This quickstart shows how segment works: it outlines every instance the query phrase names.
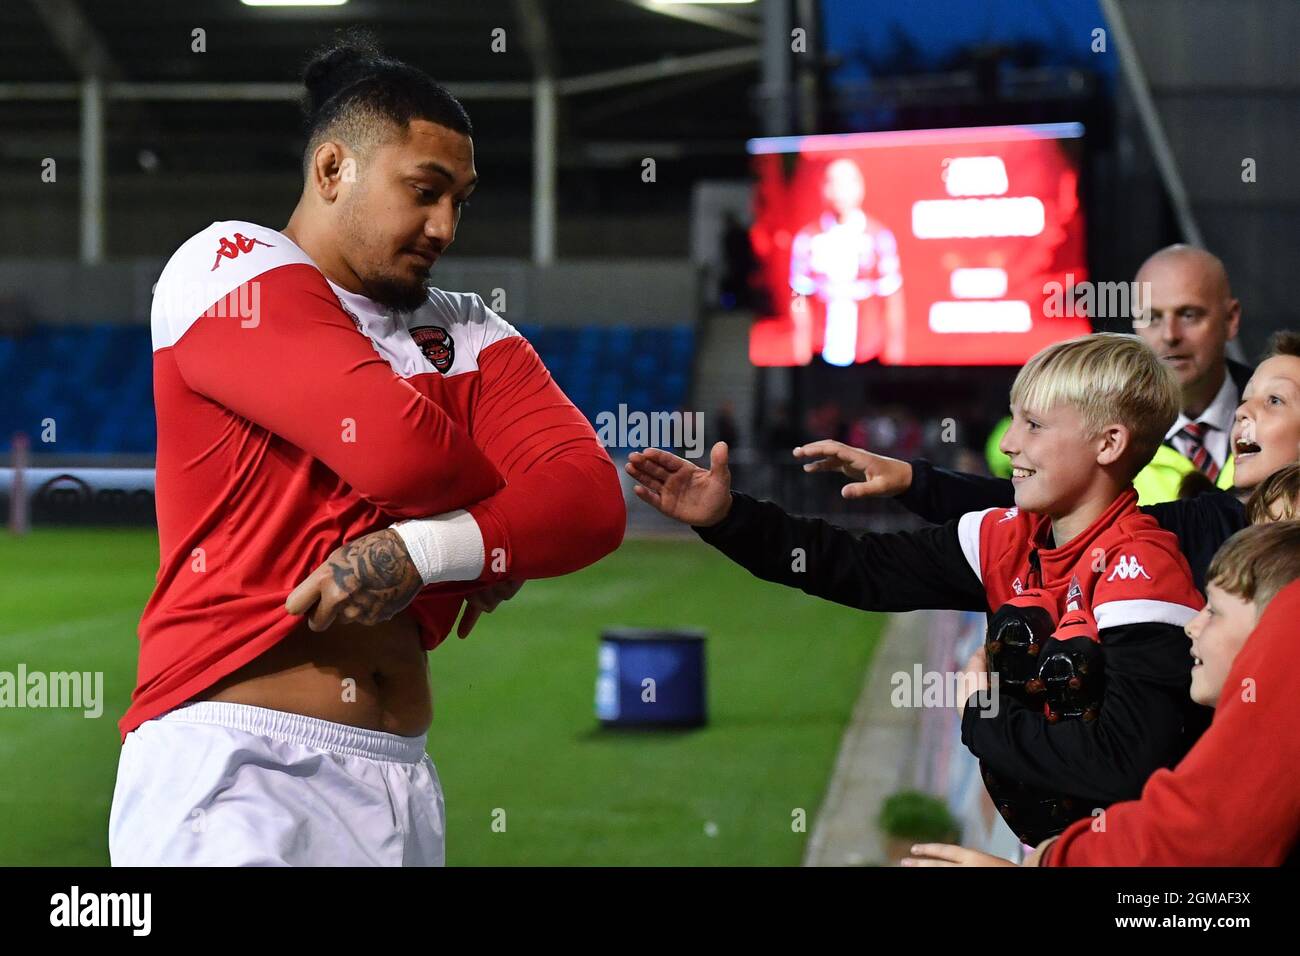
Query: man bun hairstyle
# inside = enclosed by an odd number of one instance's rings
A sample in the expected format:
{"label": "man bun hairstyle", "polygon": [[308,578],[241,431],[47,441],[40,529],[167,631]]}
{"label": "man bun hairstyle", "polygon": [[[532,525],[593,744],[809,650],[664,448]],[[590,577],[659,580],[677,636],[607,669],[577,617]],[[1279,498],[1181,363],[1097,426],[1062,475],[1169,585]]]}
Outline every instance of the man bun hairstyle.
{"label": "man bun hairstyle", "polygon": [[304,94],[301,101],[307,144],[303,160],[304,175],[308,175],[311,158],[321,142],[336,137],[361,152],[395,130],[404,130],[412,120],[426,120],[467,136],[473,136],[472,123],[464,107],[448,90],[419,68],[384,55],[371,33],[355,29],[339,35],[335,40],[312,53],[303,71]]}

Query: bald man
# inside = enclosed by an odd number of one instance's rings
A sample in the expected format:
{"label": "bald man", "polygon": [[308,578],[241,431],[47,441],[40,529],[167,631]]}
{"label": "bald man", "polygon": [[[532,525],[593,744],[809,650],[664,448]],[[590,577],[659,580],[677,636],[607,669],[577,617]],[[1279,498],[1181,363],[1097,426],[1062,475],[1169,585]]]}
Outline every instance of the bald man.
{"label": "bald man", "polygon": [[1175,498],[1183,476],[1194,467],[1220,488],[1232,487],[1230,435],[1234,413],[1252,369],[1226,357],[1226,345],[1238,335],[1241,303],[1232,295],[1227,273],[1221,259],[1206,250],[1179,244],[1160,249],[1143,263],[1134,279],[1149,289],[1148,309],[1134,319],[1134,329],[1175,373],[1181,387],[1182,405],[1179,417],[1166,435],[1165,444],[1136,483],[1144,503]]}

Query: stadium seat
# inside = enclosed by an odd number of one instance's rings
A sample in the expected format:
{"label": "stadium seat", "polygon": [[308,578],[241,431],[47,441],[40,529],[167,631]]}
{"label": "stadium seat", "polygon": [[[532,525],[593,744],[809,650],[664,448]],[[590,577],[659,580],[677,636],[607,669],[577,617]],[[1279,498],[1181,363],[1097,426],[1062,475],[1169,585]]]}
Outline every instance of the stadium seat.
{"label": "stadium seat", "polygon": [[[19,384],[13,399],[0,405],[0,449],[9,449],[14,432],[25,431],[39,450],[71,454],[151,454],[156,448],[156,433],[152,391],[151,335],[148,326],[105,324],[87,327],[40,327],[21,335],[0,335],[0,380]],[[633,411],[672,411],[687,401],[694,330],[690,324],[663,328],[635,328],[619,326],[546,327],[519,322],[518,329],[532,343],[565,393],[592,422],[601,411],[616,412],[621,403]],[[57,445],[53,448],[39,445],[43,421],[49,417],[57,422]],[[76,378],[68,377],[69,366],[76,366]],[[79,383],[75,390],[68,387],[71,380]]]}

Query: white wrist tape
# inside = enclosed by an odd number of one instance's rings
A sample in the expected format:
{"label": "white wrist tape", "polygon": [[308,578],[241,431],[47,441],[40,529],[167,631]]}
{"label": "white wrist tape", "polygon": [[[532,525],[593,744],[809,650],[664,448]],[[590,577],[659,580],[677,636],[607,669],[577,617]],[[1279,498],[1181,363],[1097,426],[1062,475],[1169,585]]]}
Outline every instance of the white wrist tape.
{"label": "white wrist tape", "polygon": [[477,521],[466,510],[457,510],[430,518],[401,521],[390,526],[403,541],[415,567],[426,585],[442,581],[469,581],[477,579],[482,572],[485,560],[484,542]]}

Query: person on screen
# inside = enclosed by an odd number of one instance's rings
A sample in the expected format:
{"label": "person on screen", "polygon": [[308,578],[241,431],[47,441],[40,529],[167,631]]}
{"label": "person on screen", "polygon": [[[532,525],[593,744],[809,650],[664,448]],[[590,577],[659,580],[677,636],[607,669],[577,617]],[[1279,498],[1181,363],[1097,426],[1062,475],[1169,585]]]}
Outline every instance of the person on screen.
{"label": "person on screen", "polygon": [[[792,307],[796,336],[813,339],[808,351],[818,347],[825,362],[841,367],[881,356],[894,363],[902,360],[902,277],[896,239],[890,230],[864,212],[865,180],[857,165],[851,159],[843,158],[832,161],[826,168],[821,189],[825,208],[821,216],[798,232],[791,247],[790,286],[796,297]],[[811,313],[825,313],[818,344]],[[818,310],[807,309],[810,300],[819,304]]]}

